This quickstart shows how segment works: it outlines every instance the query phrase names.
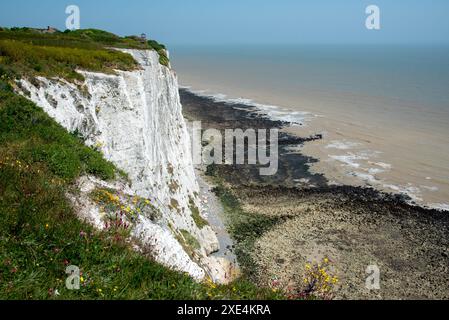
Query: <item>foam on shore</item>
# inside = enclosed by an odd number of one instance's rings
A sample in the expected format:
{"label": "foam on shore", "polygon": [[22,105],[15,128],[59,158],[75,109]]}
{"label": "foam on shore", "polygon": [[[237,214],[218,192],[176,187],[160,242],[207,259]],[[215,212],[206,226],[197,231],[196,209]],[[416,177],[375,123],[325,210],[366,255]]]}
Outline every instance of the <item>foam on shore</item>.
{"label": "foam on shore", "polygon": [[254,111],[274,121],[280,121],[288,123],[293,126],[301,126],[305,125],[315,117],[312,113],[306,112],[288,110],[279,106],[258,103],[250,99],[244,98],[231,98],[224,94],[219,93],[215,94],[211,93],[206,90],[194,90],[190,87],[186,86],[182,86],[179,88],[183,89],[200,97],[211,99],[216,102],[220,102],[232,105],[242,105],[254,108]]}

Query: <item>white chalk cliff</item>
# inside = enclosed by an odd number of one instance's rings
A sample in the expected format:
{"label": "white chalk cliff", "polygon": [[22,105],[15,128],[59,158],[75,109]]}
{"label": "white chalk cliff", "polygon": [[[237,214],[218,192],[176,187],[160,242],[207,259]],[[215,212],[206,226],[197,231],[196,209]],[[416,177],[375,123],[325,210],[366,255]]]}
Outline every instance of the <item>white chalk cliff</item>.
{"label": "white chalk cliff", "polygon": [[[131,233],[138,239],[143,246],[149,246],[156,260],[179,271],[186,272],[197,279],[202,279],[207,274],[217,281],[223,281],[223,271],[219,262],[209,255],[218,249],[218,242],[215,234],[209,226],[199,228],[192,217],[192,207],[201,208],[198,197],[199,189],[192,162],[190,139],[182,113],[176,75],[171,69],[161,65],[157,52],[148,50],[121,50],[132,55],[140,65],[140,69],[133,71],[119,71],[114,75],[110,75],[81,71],[85,78],[84,86],[88,90],[80,90],[78,86],[61,79],[38,78],[37,81],[19,80],[18,91],[37,104],[59,123],[71,132],[77,132],[83,136],[87,145],[95,146],[100,149],[106,158],[128,174],[131,184],[128,191],[142,197],[151,199],[161,213],[160,221],[155,222],[142,214]],[[184,230],[198,240],[200,247],[193,255],[187,253],[177,239],[180,230]]]}

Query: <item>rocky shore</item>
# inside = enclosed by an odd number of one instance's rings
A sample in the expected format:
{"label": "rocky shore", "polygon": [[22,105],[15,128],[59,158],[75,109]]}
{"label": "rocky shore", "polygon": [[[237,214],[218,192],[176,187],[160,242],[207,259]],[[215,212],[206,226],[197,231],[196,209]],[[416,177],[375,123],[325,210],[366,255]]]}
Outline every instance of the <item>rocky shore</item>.
{"label": "rocky shore", "polygon": [[[309,165],[317,160],[298,153],[290,152],[291,148],[304,143],[312,143],[320,136],[298,137],[280,132],[279,171],[275,176],[260,176],[258,166],[238,165],[214,165],[208,167],[208,174],[214,178],[219,186],[216,190],[224,203],[228,228],[235,241],[235,251],[243,272],[261,285],[272,286],[274,281],[284,288],[302,289],[306,264],[329,259],[332,271],[340,280],[334,289],[334,297],[338,299],[449,299],[449,215],[445,212],[426,209],[408,204],[406,196],[386,194],[369,188],[346,186],[330,186],[325,176],[309,172]],[[201,120],[203,129],[252,128],[282,128],[288,124],[278,121],[272,121],[250,106],[217,102],[212,99],[198,96],[181,89],[180,94],[185,116],[191,120]],[[380,290],[370,290],[365,287],[367,276],[366,267],[376,265],[380,270]]]}

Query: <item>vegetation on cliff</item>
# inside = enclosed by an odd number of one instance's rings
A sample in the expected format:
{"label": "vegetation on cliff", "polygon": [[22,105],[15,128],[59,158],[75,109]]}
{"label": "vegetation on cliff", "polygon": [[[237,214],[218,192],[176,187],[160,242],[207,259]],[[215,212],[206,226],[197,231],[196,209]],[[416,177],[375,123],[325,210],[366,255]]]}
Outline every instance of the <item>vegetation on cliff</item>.
{"label": "vegetation on cliff", "polygon": [[92,29],[50,33],[43,33],[33,29],[25,28],[0,29],[0,66],[12,77],[30,76],[61,77],[70,81],[83,79],[82,75],[76,72],[80,69],[90,71],[108,73],[114,73],[114,70],[134,70],[138,65],[130,55],[111,48],[125,48],[155,50],[159,55],[161,64],[168,66],[169,62],[165,47],[154,40],[148,40],[138,37],[121,37],[104,31]]}

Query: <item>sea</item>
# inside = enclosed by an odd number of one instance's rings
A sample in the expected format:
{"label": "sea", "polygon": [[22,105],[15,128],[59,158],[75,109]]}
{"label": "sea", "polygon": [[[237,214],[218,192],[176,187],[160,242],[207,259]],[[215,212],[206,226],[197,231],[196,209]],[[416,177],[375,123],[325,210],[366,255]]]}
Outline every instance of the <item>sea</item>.
{"label": "sea", "polygon": [[424,45],[224,45],[220,46],[175,46],[170,49],[171,60],[178,75],[180,85],[197,94],[232,103],[243,103],[257,107],[261,112],[274,119],[287,121],[290,125],[283,130],[303,136],[323,134],[323,139],[292,148],[292,152],[299,152],[320,160],[310,165],[310,170],[325,175],[331,184],[346,184],[368,186],[387,192],[406,194],[413,203],[443,210],[449,210],[449,46]]}

